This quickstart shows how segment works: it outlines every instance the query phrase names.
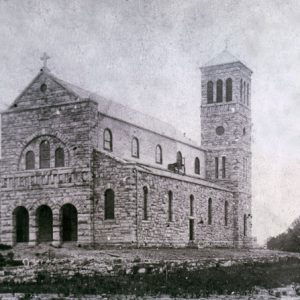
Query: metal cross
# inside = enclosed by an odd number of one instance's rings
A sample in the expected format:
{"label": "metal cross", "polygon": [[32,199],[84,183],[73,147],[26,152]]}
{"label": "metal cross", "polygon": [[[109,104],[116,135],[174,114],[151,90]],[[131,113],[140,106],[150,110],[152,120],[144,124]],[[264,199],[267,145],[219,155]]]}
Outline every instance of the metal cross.
{"label": "metal cross", "polygon": [[229,40],[227,37],[225,40],[225,50],[229,49],[228,48]]}
{"label": "metal cross", "polygon": [[46,70],[47,66],[47,60],[50,59],[50,55],[49,57],[46,52],[44,52],[42,57],[40,58],[43,62],[43,68],[45,68]]}

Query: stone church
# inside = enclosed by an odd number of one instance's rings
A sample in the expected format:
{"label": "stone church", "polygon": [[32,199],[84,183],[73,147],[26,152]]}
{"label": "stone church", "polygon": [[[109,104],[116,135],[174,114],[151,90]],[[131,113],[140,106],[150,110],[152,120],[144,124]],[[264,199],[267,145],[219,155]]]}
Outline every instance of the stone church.
{"label": "stone church", "polygon": [[201,80],[202,93],[201,108],[201,146],[190,140],[171,126],[164,122],[92,93],[64,81],[53,75],[47,67],[47,55],[42,56],[45,65],[8,109],[1,113],[2,158],[0,164],[1,207],[0,222],[0,242],[6,244],[27,243],[32,246],[46,242],[58,246],[71,242],[84,246],[181,247],[191,246],[196,247],[250,247],[252,243],[251,232],[251,113],[250,88],[252,71],[242,62],[225,50],[201,68],[202,75]]}

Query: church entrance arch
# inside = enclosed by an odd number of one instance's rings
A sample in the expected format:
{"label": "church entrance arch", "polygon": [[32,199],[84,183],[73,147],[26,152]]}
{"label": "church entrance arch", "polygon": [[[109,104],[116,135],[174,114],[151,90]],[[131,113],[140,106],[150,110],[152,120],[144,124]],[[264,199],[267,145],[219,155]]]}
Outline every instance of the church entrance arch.
{"label": "church entrance arch", "polygon": [[13,215],[14,228],[15,238],[15,242],[18,243],[28,242],[29,240],[29,216],[28,212],[26,208],[22,206],[19,206],[14,210]]}
{"label": "church entrance arch", "polygon": [[36,216],[37,218],[38,234],[37,238],[38,242],[48,242],[53,240],[53,218],[52,211],[50,207],[46,205],[41,205],[37,210]]}
{"label": "church entrance arch", "polygon": [[73,241],[77,241],[77,237],[78,217],[77,210],[74,205],[70,204],[66,204],[62,206],[61,211],[61,237],[63,242]]}

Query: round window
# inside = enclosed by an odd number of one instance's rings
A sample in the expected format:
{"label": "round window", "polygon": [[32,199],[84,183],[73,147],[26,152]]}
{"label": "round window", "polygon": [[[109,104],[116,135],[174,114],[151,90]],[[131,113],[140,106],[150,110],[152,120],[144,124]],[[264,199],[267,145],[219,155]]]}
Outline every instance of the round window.
{"label": "round window", "polygon": [[224,134],[225,130],[223,126],[218,126],[216,129],[216,134],[220,136]]}
{"label": "round window", "polygon": [[47,89],[47,85],[44,83],[43,83],[40,88],[40,90],[44,93],[45,93]]}

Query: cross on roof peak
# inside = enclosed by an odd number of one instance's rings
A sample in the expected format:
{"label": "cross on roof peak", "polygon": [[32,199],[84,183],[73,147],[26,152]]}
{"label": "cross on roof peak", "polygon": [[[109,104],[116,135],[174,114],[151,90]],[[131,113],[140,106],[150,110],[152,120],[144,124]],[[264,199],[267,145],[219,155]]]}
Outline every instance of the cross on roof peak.
{"label": "cross on roof peak", "polygon": [[228,50],[229,38],[226,38],[225,41],[225,50]]}
{"label": "cross on roof peak", "polygon": [[46,52],[44,52],[42,57],[40,58],[43,62],[43,69],[47,69],[47,60],[50,59],[50,55],[49,57]]}

